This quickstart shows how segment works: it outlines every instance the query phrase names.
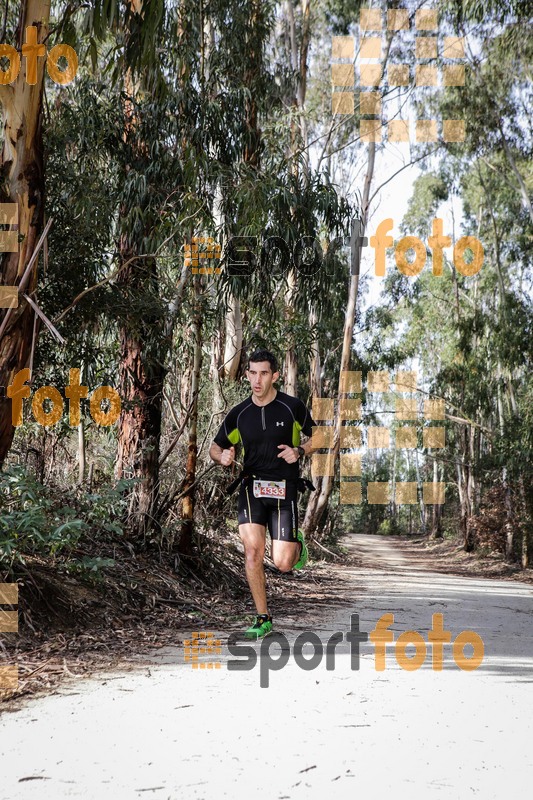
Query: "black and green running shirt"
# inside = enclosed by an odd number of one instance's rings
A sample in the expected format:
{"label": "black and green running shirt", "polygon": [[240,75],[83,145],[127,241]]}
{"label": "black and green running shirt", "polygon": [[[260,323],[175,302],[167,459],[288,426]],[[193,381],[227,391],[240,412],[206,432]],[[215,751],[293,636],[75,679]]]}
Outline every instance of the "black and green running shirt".
{"label": "black and green running shirt", "polygon": [[278,390],[275,398],[265,406],[260,406],[254,403],[251,396],[232,408],[227,415],[213,441],[225,450],[241,442],[243,449],[243,467],[245,471],[258,477],[271,480],[294,479],[299,478],[299,461],[289,464],[277,455],[283,450],[278,449],[278,445],[285,444],[294,447],[299,445],[301,432],[307,437],[311,436],[314,422],[309,411],[301,400]]}

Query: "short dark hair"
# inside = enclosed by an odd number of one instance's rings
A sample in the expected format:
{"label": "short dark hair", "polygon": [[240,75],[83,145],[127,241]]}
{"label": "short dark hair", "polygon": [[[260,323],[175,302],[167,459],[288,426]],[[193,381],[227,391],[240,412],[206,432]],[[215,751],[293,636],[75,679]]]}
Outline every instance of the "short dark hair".
{"label": "short dark hair", "polygon": [[250,361],[255,363],[260,362],[267,361],[271,364],[272,373],[278,372],[278,363],[276,358],[271,352],[264,349],[259,349],[254,352],[248,359],[248,370],[250,367]]}

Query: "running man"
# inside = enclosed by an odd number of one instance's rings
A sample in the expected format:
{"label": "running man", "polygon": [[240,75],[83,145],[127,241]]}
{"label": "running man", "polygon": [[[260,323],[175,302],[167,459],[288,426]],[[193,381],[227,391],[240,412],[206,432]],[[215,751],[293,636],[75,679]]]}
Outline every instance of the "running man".
{"label": "running man", "polygon": [[[263,565],[267,525],[272,539],[272,558],[277,568],[283,572],[303,568],[307,562],[308,550],[302,532],[298,530],[297,492],[304,482],[299,477],[299,460],[313,451],[310,438],[301,444],[301,433],[311,438],[313,422],[309,411],[301,400],[277,390],[273,384],[280,378],[276,357],[266,350],[257,350],[249,359],[246,375],[251,384],[252,394],[229,411],[211,445],[210,454],[212,460],[228,468],[235,460],[235,447],[239,442],[243,448],[243,470],[232,486],[240,485],[238,508],[239,532],[244,546],[246,576],[257,611],[255,621],[245,634],[247,638],[258,639],[272,632],[272,619],[267,606],[265,574]],[[309,489],[313,485],[306,481]]]}

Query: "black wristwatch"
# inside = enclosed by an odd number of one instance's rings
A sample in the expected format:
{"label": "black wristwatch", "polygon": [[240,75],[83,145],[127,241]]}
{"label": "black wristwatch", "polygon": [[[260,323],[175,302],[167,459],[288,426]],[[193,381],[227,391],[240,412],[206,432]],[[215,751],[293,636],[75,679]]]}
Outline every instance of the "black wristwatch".
{"label": "black wristwatch", "polygon": [[305,455],[305,451],[303,447],[302,446],[298,446],[297,448],[299,456],[300,457],[304,456]]}

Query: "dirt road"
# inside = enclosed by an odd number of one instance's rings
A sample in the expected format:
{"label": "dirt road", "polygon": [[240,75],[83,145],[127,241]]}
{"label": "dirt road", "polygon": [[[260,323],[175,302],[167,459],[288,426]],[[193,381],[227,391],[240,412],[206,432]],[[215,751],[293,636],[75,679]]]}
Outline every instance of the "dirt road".
{"label": "dirt road", "polygon": [[[412,564],[391,539],[353,535],[348,543],[361,559],[362,567],[349,569],[354,599],[350,606],[308,626],[325,643],[335,631],[342,639],[350,627],[350,614],[359,613],[361,631],[370,633],[383,614],[394,613],[393,638],[408,630],[418,631],[426,641],[434,614],[441,613],[453,640],[463,630],[474,630],[484,641],[484,659],[476,671],[461,670],[455,663],[451,645],[444,645],[444,669],[435,672],[429,645],[423,666],[410,672],[397,664],[395,643],[387,645],[384,671],[376,671],[376,649],[370,641],[361,643],[359,669],[353,669],[349,642],[337,644],[334,670],[326,670],[326,654],[311,672],[297,665],[293,651],[294,639],[306,627],[295,619],[275,619],[277,629],[284,634],[253,646],[259,661],[250,671],[228,669],[228,661],[238,661],[224,645],[222,655],[200,655],[198,661],[222,666],[192,669],[182,647],[162,650],[132,671],[108,673],[62,684],[56,694],[31,700],[21,710],[0,716],[1,800],[80,798],[95,800],[142,798],[300,798],[385,798],[390,791],[395,798],[498,798],[530,794],[533,779],[533,588],[527,584],[435,574]],[[317,645],[308,644],[302,652],[307,659],[320,655]],[[288,661],[282,669],[274,670],[276,658]],[[465,659],[472,656],[472,647],[464,648]],[[228,631],[216,633],[226,643]]]}

